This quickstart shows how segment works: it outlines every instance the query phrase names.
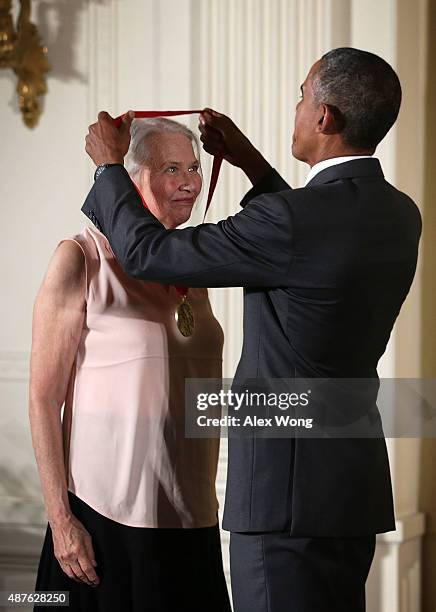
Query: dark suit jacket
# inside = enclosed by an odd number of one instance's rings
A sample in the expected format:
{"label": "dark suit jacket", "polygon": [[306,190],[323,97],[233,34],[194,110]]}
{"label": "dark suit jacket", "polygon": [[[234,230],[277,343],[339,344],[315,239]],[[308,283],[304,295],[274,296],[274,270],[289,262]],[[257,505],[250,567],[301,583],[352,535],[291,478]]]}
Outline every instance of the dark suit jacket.
{"label": "dark suit jacket", "polygon": [[[107,169],[92,187],[82,210],[108,238],[123,269],[134,277],[171,284],[207,287],[244,286],[244,344],[234,383],[255,378],[330,377],[377,377],[376,366],[386,347],[395,320],[410,287],[415,271],[422,220],[415,202],[386,182],[377,159],[347,161],[319,172],[305,188],[292,190],[274,169],[242,199],[243,211],[220,222],[179,230],[166,230],[144,207],[124,168],[115,166]],[[252,439],[229,439],[229,459],[224,528],[233,531],[288,531],[295,536],[357,536],[395,529],[388,458],[384,439]]]}

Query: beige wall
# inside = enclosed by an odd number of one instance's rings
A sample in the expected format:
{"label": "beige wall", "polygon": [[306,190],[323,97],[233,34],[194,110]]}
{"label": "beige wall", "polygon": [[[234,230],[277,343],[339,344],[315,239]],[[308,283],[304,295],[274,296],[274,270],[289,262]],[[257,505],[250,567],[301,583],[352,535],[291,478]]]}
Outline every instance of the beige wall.
{"label": "beige wall", "polygon": [[[1,529],[12,519],[29,531],[29,524],[43,524],[39,486],[31,450],[27,419],[27,358],[29,349],[32,301],[56,241],[81,229],[85,220],[78,209],[92,181],[92,166],[83,152],[83,133],[101,107],[117,114],[129,107],[141,108],[213,105],[234,117],[296,187],[302,184],[307,170],[289,158],[289,140],[297,88],[314,59],[331,46],[350,44],[380,53],[397,68],[406,91],[399,123],[378,151],[387,177],[417,199],[424,215],[424,230],[418,274],[381,367],[385,375],[436,377],[436,275],[434,271],[436,232],[435,130],[433,113],[436,106],[434,38],[428,36],[429,60],[425,69],[426,42],[422,27],[436,21],[435,0],[429,0],[429,14],[425,14],[426,0],[215,0],[33,0],[33,12],[49,51],[53,69],[49,76],[49,92],[40,124],[33,132],[24,127],[18,113],[12,76],[0,69],[0,132],[2,136],[0,198],[1,257],[3,287],[0,312],[0,558],[2,551]],[[419,444],[402,440],[391,450],[398,513],[405,516],[422,509],[427,515],[427,533],[424,541],[423,612],[436,611],[436,447],[434,439]],[[242,306],[239,289],[213,291],[214,304],[226,330],[225,370],[230,375],[240,354]],[[225,169],[210,216],[213,221],[237,210],[237,200],[248,184],[236,171]],[[225,482],[222,475],[219,485],[222,496]],[[225,453],[220,473],[225,474]]]}
{"label": "beige wall", "polygon": [[[398,70],[405,89],[397,140],[397,185],[416,199],[421,209],[423,226],[417,277],[398,322],[395,352],[397,376],[411,377],[436,378],[436,170],[436,126],[434,120],[434,113],[436,106],[436,43],[434,35],[434,25],[436,21],[436,0],[424,4],[424,12],[419,16],[420,3],[403,0],[398,3],[397,35],[398,39]],[[422,575],[422,612],[436,612],[436,439],[423,439],[418,450],[418,482],[409,481],[407,462],[399,464],[399,473],[407,489],[418,487],[417,508],[426,515],[426,528],[423,540]],[[403,446],[411,442],[401,440]]]}
{"label": "beige wall", "polygon": [[[422,277],[421,324],[420,335],[422,339],[421,350],[422,372],[423,377],[436,378],[436,124],[434,118],[436,106],[436,39],[434,33],[434,25],[436,21],[436,0],[431,0],[428,11],[428,85],[426,101],[425,127],[426,131],[424,169],[424,189],[423,210],[424,220],[422,254]],[[423,544],[423,612],[436,612],[436,439],[423,440],[421,451],[421,471],[419,505],[427,516],[427,526]],[[433,28],[431,33],[431,23]]]}

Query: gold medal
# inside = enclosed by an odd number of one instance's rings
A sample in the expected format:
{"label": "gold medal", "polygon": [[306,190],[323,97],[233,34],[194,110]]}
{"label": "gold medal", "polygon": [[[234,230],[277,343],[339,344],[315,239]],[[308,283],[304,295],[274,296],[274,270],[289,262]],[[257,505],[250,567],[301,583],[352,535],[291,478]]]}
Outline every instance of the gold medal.
{"label": "gold medal", "polygon": [[184,295],[181,303],[176,310],[175,317],[177,324],[178,329],[184,337],[188,337],[192,335],[194,331],[195,325],[193,309],[189,303],[186,299],[186,295]]}

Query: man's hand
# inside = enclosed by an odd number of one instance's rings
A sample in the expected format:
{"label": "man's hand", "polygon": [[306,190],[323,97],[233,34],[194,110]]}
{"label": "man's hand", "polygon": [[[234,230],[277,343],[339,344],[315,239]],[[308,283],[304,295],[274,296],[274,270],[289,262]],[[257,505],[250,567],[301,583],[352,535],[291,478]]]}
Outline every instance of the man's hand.
{"label": "man's hand", "polygon": [[203,143],[204,150],[212,155],[218,156],[224,158],[231,164],[242,169],[254,185],[258,181],[272,168],[261,154],[230,118],[209,108],[205,108],[200,115],[199,124],[199,128],[201,135],[200,139]]}
{"label": "man's hand", "polygon": [[97,166],[101,164],[112,163],[118,163],[123,164],[125,156],[128,150],[130,142],[130,126],[135,114],[131,111],[127,113],[119,127],[116,126],[112,117],[107,112],[103,111],[98,114],[98,118],[97,122],[89,126],[89,130],[85,140],[86,144],[85,150]]}

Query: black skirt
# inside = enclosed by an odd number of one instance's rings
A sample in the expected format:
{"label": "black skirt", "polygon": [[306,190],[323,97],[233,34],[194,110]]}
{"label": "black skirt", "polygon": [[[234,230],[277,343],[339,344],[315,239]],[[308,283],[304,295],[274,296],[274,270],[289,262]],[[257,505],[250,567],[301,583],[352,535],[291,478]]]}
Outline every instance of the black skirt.
{"label": "black skirt", "polygon": [[96,571],[101,582],[97,588],[72,580],[64,573],[54,555],[52,534],[48,524],[37,574],[35,591],[69,591],[70,607],[34,607],[35,611],[67,610],[74,612],[229,612],[231,609],[223,570],[219,530],[218,526],[194,529],[173,529],[130,527],[104,517],[69,491],[69,497],[72,513],[80,520],[91,535],[97,564]]}

